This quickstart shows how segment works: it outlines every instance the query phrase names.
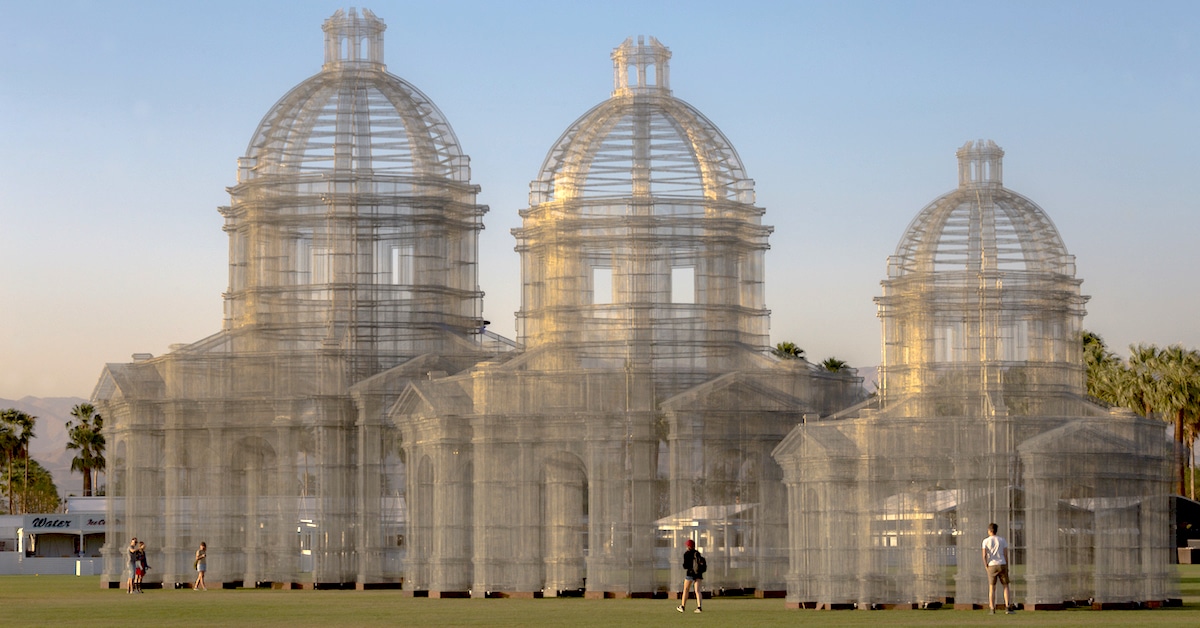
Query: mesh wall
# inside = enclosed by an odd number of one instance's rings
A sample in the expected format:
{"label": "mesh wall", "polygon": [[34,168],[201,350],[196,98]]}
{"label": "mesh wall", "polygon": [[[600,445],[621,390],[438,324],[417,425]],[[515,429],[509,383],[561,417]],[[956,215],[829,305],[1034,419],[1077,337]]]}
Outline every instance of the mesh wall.
{"label": "mesh wall", "polygon": [[254,135],[223,213],[231,245],[224,329],[207,339],[105,369],[93,397],[109,419],[111,498],[104,579],[121,581],[127,539],[135,535],[151,544],[151,581],[190,582],[194,547],[207,542],[210,583],[403,586],[434,595],[537,593],[639,594],[678,587],[683,540],[693,537],[711,558],[710,586],[782,591],[786,560],[782,473],[768,454],[795,423],[850,405],[862,393],[858,377],[816,373],[804,362],[781,362],[766,355],[768,313],[763,302],[763,259],[769,233],[736,153],[716,127],[669,91],[668,50],[653,40],[628,41],[614,52],[614,96],[576,122],[551,150],[515,235],[523,263],[519,344],[483,330],[476,281],[477,237],[486,208],[476,204],[467,163],[447,122],[427,97],[383,67],[383,22],[352,10],[326,21],[325,66],[275,104]]}
{"label": "mesh wall", "polygon": [[711,566],[704,582],[711,588],[783,591],[787,561],[782,472],[769,453],[796,423],[850,405],[861,392],[859,377],[816,374],[804,361],[785,363],[766,356],[768,315],[763,298],[763,260],[769,233],[737,153],[720,131],[694,108],[671,95],[668,50],[653,38],[629,39],[613,52],[615,86],[611,97],[574,122],[549,151],[515,234],[521,259],[522,308],[517,317],[522,350],[462,373],[411,383],[391,411],[408,463],[409,541],[406,584],[432,595],[641,595],[681,588],[684,540],[694,539]]}
{"label": "mesh wall", "polygon": [[1090,600],[1100,604],[1161,601],[1175,594],[1170,571],[1169,485],[1171,454],[1162,425],[1122,411],[1110,412],[1085,401],[1080,331],[1086,298],[1080,295],[1073,263],[1051,221],[1037,205],[1002,186],[1002,151],[994,143],[979,141],[959,149],[959,188],[928,205],[910,225],[889,264],[878,305],[884,340],[880,396],[830,418],[798,427],[774,453],[786,472],[791,559],[787,597],[791,605],[828,608],[955,601],[965,606],[987,604],[987,585],[979,551],[988,523],[996,522],[1009,544],[1017,600],[1035,608],[1055,608]]}
{"label": "mesh wall", "polygon": [[[194,344],[176,346],[164,356],[107,366],[94,395],[107,419],[110,479],[105,579],[121,581],[127,540],[135,535],[151,546],[151,581],[190,582],[193,551],[205,540],[212,582],[346,583],[400,574],[398,541],[405,513],[401,490],[378,479],[401,465],[398,448],[384,433],[380,386],[432,370],[459,370],[509,346],[481,330],[481,294],[477,288],[477,239],[486,207],[474,203],[478,188],[469,182],[469,163],[444,117],[423,93],[387,71],[382,61],[384,24],[368,11],[349,10],[325,21],[325,62],[321,71],[286,94],[264,117],[240,163],[229,206],[220,208],[229,238],[229,279],[223,330]],[[359,563],[358,552],[372,547],[372,560]]]}

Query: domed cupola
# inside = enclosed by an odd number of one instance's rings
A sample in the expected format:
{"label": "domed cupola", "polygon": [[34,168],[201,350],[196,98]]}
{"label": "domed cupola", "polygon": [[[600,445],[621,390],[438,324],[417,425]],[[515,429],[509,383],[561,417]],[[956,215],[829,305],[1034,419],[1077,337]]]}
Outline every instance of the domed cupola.
{"label": "domed cupola", "polygon": [[480,324],[482,294],[477,286],[477,241],[486,207],[475,203],[478,187],[470,183],[469,162],[444,116],[424,94],[404,80],[387,72],[383,60],[384,23],[368,10],[339,10],[324,23],[324,61],[320,72],[291,89],[262,119],[239,166],[238,184],[230,189],[231,205],[222,209],[230,239],[230,286],[226,296],[226,329],[244,331],[248,350],[342,351],[354,357],[350,381],[371,375],[418,354],[454,351]]}
{"label": "domed cupola", "polygon": [[429,98],[405,80],[388,73],[383,62],[383,35],[386,25],[371,12],[363,8],[361,17],[353,7],[348,13],[340,9],[322,25],[325,33],[325,61],[320,72],[290,90],[263,118],[239,166],[239,182],[246,182],[260,176],[328,175],[356,173],[445,178],[465,182],[469,177],[469,169],[450,125]]}
{"label": "domed cupola", "polygon": [[[1011,389],[1018,377],[1032,385],[1036,381],[1043,390],[1082,391],[1081,355],[1078,341],[1086,299],[1075,276],[1074,256],[1069,255],[1054,224],[1038,204],[1003,186],[1003,150],[993,142],[980,140],[967,143],[957,151],[959,187],[928,204],[909,225],[888,265],[888,278],[882,282],[883,296],[876,298],[884,328],[884,348],[881,383],[885,397],[938,392],[939,386]],[[998,397],[978,407],[986,412],[995,412]]]}
{"label": "domed cupola", "polygon": [[959,187],[937,199],[922,210],[909,226],[892,259],[899,266],[889,271],[889,276],[935,271],[942,272],[958,271],[969,272],[1008,270],[1057,274],[1074,274],[1074,258],[1068,254],[1056,228],[1043,210],[1030,200],[1004,187],[1002,179],[1004,151],[992,141],[967,142],[957,151]]}
{"label": "domed cupola", "polygon": [[523,296],[518,333],[530,348],[545,343],[569,343],[587,354],[634,360],[634,353],[650,352],[646,360],[687,360],[700,368],[718,368],[710,359],[734,346],[757,349],[766,345],[767,317],[762,291],[762,260],[771,228],[761,224],[762,209],[754,205],[754,182],[746,176],[738,154],[720,130],[692,106],[674,96],[670,87],[670,51],[653,37],[629,38],[613,51],[614,87],[610,98],[588,111],[568,128],[550,150],[531,189],[529,208],[522,211],[523,225],[514,231],[523,261]]}
{"label": "domed cupola", "polygon": [[636,44],[631,37],[613,51],[614,87],[611,98],[590,110],[569,127],[550,150],[537,179],[531,185],[530,205],[558,201],[645,197],[699,198],[754,203],[753,181],[747,178],[738,154],[719,129],[690,104],[671,96],[669,63],[671,52],[653,37],[638,37]]}

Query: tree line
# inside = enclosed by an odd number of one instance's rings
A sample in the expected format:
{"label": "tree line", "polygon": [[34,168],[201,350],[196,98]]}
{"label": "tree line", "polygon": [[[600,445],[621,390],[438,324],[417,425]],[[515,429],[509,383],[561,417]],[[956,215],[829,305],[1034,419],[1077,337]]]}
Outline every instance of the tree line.
{"label": "tree line", "polygon": [[[772,350],[772,354],[781,359],[790,360],[806,360],[806,354],[805,349],[798,347],[795,343],[788,341],[777,343]],[[830,372],[837,373],[850,370],[850,365],[846,362],[838,358],[832,356],[817,364],[818,368]]]}
{"label": "tree line", "polygon": [[1186,452],[1186,464],[1181,459],[1177,469],[1176,493],[1183,495],[1185,491],[1185,477],[1191,477],[1188,495],[1195,499],[1194,446],[1200,431],[1200,351],[1176,345],[1161,348],[1152,344],[1131,344],[1129,358],[1124,360],[1110,350],[1099,335],[1085,330],[1082,336],[1084,359],[1087,372],[1087,394],[1105,406],[1129,408],[1143,417],[1160,419],[1173,425],[1173,438],[1180,450]]}
{"label": "tree line", "polygon": [[[13,408],[0,410],[0,454],[3,458],[3,466],[0,470],[0,487],[5,498],[1,504],[7,514],[57,512],[63,503],[50,473],[29,455],[29,446],[34,437],[38,417]],[[91,403],[75,404],[70,413],[74,418],[66,423],[68,438],[67,449],[77,451],[71,463],[71,471],[83,474],[83,495],[103,494],[93,490],[100,473],[105,470],[105,438],[102,432],[103,420]]]}

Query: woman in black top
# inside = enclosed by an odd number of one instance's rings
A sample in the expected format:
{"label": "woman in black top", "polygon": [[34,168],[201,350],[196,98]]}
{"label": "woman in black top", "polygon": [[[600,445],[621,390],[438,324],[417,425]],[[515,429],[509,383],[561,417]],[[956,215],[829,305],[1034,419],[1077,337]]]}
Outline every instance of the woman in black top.
{"label": "woman in black top", "polygon": [[686,542],[686,550],[683,556],[682,567],[686,570],[681,603],[676,610],[682,613],[685,609],[689,588],[694,589],[697,605],[694,613],[702,613],[701,605],[702,599],[700,588],[703,577],[698,568],[700,553],[695,548],[695,542],[689,538]]}
{"label": "woman in black top", "polygon": [[142,583],[145,573],[149,568],[146,559],[145,542],[139,542],[136,551],[134,552],[135,570],[136,577],[134,585],[135,589],[138,593],[142,593]]}

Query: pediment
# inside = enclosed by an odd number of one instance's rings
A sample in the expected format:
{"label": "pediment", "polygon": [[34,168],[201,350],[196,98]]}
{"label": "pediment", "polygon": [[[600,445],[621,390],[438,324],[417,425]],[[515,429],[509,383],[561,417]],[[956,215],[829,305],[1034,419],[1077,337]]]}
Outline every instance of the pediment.
{"label": "pediment", "polygon": [[163,399],[165,389],[164,382],[154,363],[147,361],[134,363],[110,363],[105,365],[92,395],[92,400],[96,402],[112,403],[120,401]]}
{"label": "pediment", "polygon": [[778,461],[782,458],[797,457],[806,458],[853,457],[858,455],[859,445],[843,431],[842,426],[848,422],[823,422],[797,425],[772,452],[772,456]]}
{"label": "pediment", "polygon": [[1137,443],[1103,427],[1094,420],[1076,420],[1026,440],[1016,447],[1021,454],[1052,454],[1075,453],[1093,455],[1132,453],[1139,451]]}
{"label": "pediment", "polygon": [[746,411],[781,411],[802,412],[810,408],[805,400],[779,389],[769,383],[774,374],[751,372],[733,372],[715,378],[684,391],[662,402],[662,410],[669,412],[683,412],[691,409],[702,410],[717,408],[735,408]]}
{"label": "pediment", "polygon": [[426,417],[436,417],[461,416],[469,414],[473,411],[473,401],[457,382],[452,380],[443,379],[431,381],[415,380],[408,383],[386,415],[397,425],[413,418]]}

